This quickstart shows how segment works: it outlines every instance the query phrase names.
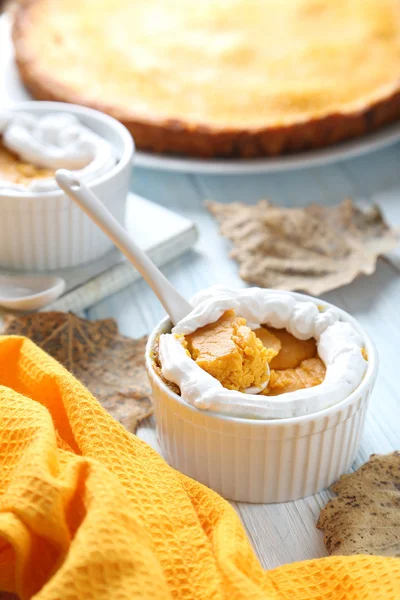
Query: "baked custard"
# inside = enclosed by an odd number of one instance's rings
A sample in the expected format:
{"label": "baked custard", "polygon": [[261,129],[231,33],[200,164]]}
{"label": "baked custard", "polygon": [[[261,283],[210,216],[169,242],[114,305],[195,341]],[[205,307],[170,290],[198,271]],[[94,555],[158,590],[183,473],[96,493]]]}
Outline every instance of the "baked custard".
{"label": "baked custard", "polygon": [[13,34],[17,63],[22,80],[35,98],[78,103],[104,111],[123,122],[133,134],[138,148],[161,153],[179,153],[201,157],[220,156],[254,157],[279,154],[324,146],[364,134],[398,118],[400,114],[400,3],[396,0],[205,0],[197,2],[182,0],[31,0],[20,4],[16,12]]}
{"label": "baked custard", "polygon": [[184,400],[198,408],[246,418],[288,418],[318,412],[343,400],[356,389],[363,379],[367,365],[367,358],[362,337],[349,320],[343,321],[338,310],[330,306],[324,306],[289,293],[253,288],[235,291],[215,285],[192,298],[193,311],[173,328],[171,332],[160,335],[153,353],[154,368],[169,386],[180,394]]}

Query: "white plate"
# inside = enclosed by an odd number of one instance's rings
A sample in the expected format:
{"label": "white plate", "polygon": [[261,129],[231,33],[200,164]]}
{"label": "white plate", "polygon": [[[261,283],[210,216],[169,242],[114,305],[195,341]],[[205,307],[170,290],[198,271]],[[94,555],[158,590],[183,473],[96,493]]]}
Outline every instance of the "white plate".
{"label": "white plate", "polygon": [[[305,152],[272,158],[248,159],[235,160],[229,159],[200,159],[164,156],[146,152],[136,151],[135,158],[135,165],[142,168],[175,172],[186,172],[208,174],[240,174],[263,173],[306,168],[345,160],[376,151],[400,141],[400,123],[396,122],[376,132],[357,139],[319,150]],[[11,21],[9,15],[3,14],[0,19],[0,107],[6,106],[10,107],[15,103],[32,99],[20,81],[14,58],[13,46],[11,39]]]}

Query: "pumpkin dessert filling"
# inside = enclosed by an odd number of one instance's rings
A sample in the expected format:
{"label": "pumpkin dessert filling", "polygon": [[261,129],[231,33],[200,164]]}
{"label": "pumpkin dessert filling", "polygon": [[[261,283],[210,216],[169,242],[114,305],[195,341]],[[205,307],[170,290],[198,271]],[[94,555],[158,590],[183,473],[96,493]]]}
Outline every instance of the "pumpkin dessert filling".
{"label": "pumpkin dessert filling", "polygon": [[194,333],[185,336],[185,345],[193,360],[203,369],[220,381],[225,388],[233,390],[244,391],[250,387],[263,387],[268,381],[268,370],[267,365],[277,354],[276,350],[265,346],[262,341],[246,324],[246,319],[236,316],[234,310],[227,310],[218,321],[197,329]]}
{"label": "pumpkin dessert filling", "polygon": [[[313,338],[306,340],[300,340],[285,330],[262,327],[254,331],[247,327],[245,318],[237,317],[233,310],[227,310],[217,322],[205,326],[186,336],[183,343],[193,360],[204,370],[213,376],[227,389],[245,391],[249,388],[260,388],[259,393],[266,395],[277,395],[319,385],[324,380],[326,368],[323,362],[318,356],[316,342]],[[269,381],[265,365],[269,365]]]}
{"label": "pumpkin dessert filling", "polygon": [[262,327],[254,332],[262,340],[263,344],[274,349],[277,353],[269,365],[271,370],[269,384],[261,393],[265,395],[278,395],[320,385],[325,377],[326,369],[325,365],[318,355],[315,338],[300,340],[285,330]]}
{"label": "pumpkin dessert filling", "polygon": [[[264,326],[253,331],[247,326],[244,318],[236,316],[234,310],[228,310],[214,323],[209,324],[185,336],[177,336],[186,351],[196,364],[220,382],[227,389],[245,392],[249,390],[265,395],[274,396],[316,386],[322,383],[325,377],[326,369],[325,365],[318,355],[315,339],[300,340],[284,329],[276,329]],[[159,356],[159,344],[157,339],[153,347],[154,368],[172,390],[179,393],[179,388],[162,377],[162,367]]]}
{"label": "pumpkin dessert filling", "polygon": [[7,149],[0,140],[0,180],[6,181],[15,184],[27,186],[33,181],[39,179],[46,179],[54,176],[54,170],[46,168],[39,167],[20,159],[17,154]]}

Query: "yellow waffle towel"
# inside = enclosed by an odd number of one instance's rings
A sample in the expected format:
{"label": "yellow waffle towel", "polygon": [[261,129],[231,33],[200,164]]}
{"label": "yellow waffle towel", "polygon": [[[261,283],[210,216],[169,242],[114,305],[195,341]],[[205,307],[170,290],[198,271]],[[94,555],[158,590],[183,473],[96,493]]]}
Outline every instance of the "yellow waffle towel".
{"label": "yellow waffle towel", "polygon": [[230,505],[215,493],[170,468],[158,454],[112,419],[86,389],[66,370],[27,339],[18,337],[0,337],[0,590],[17,593],[22,600],[34,597],[38,600],[108,600],[158,599],[201,600],[400,600],[400,559],[360,556],[328,558],[295,563],[265,573],[253,552],[238,518]]}

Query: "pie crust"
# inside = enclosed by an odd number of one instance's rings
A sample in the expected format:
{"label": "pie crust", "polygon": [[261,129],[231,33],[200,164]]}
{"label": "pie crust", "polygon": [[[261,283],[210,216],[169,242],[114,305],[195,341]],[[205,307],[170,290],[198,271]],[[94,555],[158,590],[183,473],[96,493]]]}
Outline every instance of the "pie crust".
{"label": "pie crust", "polygon": [[23,82],[35,98],[83,104],[110,114],[125,124],[133,135],[138,148],[159,153],[174,153],[203,157],[253,157],[275,155],[321,147],[368,133],[400,117],[400,2],[396,0],[205,0],[198,2],[179,0],[27,0],[16,9],[13,34],[17,63]]}

